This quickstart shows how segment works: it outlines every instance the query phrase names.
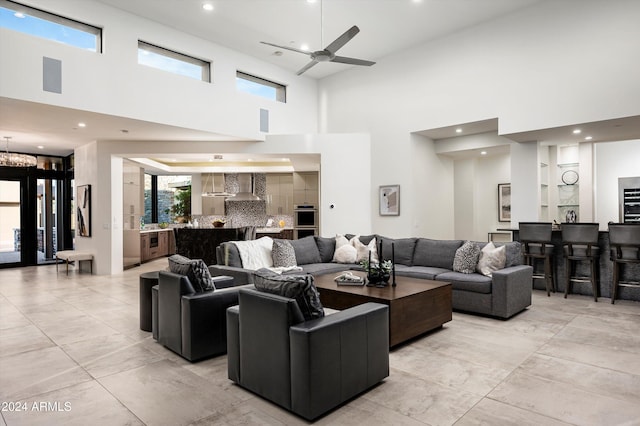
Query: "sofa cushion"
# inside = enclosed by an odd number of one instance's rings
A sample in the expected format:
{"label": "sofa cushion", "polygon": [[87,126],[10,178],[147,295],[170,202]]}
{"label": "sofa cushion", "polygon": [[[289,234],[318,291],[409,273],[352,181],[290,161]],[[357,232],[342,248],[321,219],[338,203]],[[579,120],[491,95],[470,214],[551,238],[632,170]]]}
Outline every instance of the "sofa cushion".
{"label": "sofa cushion", "polygon": [[302,275],[291,275],[287,274],[281,275],[267,269],[260,269],[254,272],[254,285],[257,290],[290,298],[295,299],[305,319],[308,320],[324,317],[324,312],[317,289],[313,283],[313,276],[308,274]]}
{"label": "sofa cushion", "polygon": [[292,245],[288,240],[274,239],[272,249],[272,258],[274,267],[293,267],[297,266],[296,259],[295,251]]}
{"label": "sofa cushion", "polygon": [[[442,268],[431,267],[421,266],[416,266],[396,265],[396,276],[402,276],[414,278],[423,279],[434,280],[437,275],[447,272],[450,272],[450,270]],[[397,281],[401,284],[400,280]]]}
{"label": "sofa cushion", "polygon": [[492,287],[492,278],[476,273],[470,274],[466,274],[458,272],[454,272],[450,271],[437,275],[435,279],[439,281],[451,282],[453,290],[467,291],[472,292],[486,294],[490,294]]}
{"label": "sofa cushion", "polygon": [[191,284],[196,292],[210,291],[215,289],[213,281],[208,268],[202,259],[189,259],[183,256],[177,254],[171,256],[168,258],[169,270],[174,273],[187,276]]}
{"label": "sofa cushion", "polygon": [[303,272],[316,276],[327,274],[338,273],[353,269],[360,266],[356,264],[347,264],[335,263],[331,263],[320,263],[301,265]]}
{"label": "sofa cushion", "polygon": [[470,241],[467,241],[459,248],[456,251],[453,264],[453,271],[462,273],[470,274],[475,272],[481,250],[477,245]]}
{"label": "sofa cushion", "polygon": [[493,242],[489,242],[482,248],[476,269],[480,273],[486,276],[492,277],[492,272],[504,268],[506,263],[506,246],[496,247]]}
{"label": "sofa cushion", "polygon": [[520,242],[514,241],[516,242],[500,243],[496,244],[496,247],[505,246],[506,250],[506,258],[505,267],[510,267],[520,265],[524,263],[522,251],[522,246]]}
{"label": "sofa cushion", "polygon": [[417,239],[415,238],[411,238],[393,239],[385,237],[380,237],[380,243],[382,246],[382,259],[386,260],[388,259],[392,259],[392,253],[395,259],[395,263],[403,265],[412,266],[415,248]]}
{"label": "sofa cushion", "polygon": [[336,238],[329,238],[317,236],[316,235],[315,239],[318,250],[320,254],[321,262],[326,263],[332,262],[336,247]]}
{"label": "sofa cushion", "polygon": [[316,244],[315,236],[309,236],[296,240],[289,240],[294,249],[297,265],[302,265],[312,263],[320,263],[321,261],[320,253]]}
{"label": "sofa cushion", "polygon": [[435,240],[424,238],[418,238],[414,252],[413,265],[437,267],[452,270],[456,250],[462,245],[463,241],[459,240]]}

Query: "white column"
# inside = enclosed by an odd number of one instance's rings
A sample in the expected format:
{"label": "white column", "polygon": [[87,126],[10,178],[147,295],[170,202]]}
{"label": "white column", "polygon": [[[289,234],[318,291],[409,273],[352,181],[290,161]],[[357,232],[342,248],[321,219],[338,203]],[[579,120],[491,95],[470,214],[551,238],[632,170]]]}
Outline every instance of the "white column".
{"label": "white column", "polygon": [[526,221],[539,221],[539,183],[538,175],[539,171],[538,142],[515,143],[511,145],[511,226],[517,228],[519,222]]}

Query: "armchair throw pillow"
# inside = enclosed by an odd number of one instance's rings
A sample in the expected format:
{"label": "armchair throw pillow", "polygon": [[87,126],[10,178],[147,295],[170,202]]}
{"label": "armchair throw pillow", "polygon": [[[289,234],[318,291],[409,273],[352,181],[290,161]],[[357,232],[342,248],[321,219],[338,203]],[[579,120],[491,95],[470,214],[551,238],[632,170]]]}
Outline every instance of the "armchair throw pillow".
{"label": "armchair throw pillow", "polygon": [[192,285],[197,292],[210,291],[215,290],[215,286],[207,266],[202,259],[190,259],[176,254],[168,258],[169,270],[174,273],[187,276]]}
{"label": "armchair throw pillow", "polygon": [[317,289],[313,283],[313,276],[309,275],[280,275],[264,268],[254,272],[254,284],[257,290],[295,299],[305,319],[308,320],[324,317],[324,312]]}

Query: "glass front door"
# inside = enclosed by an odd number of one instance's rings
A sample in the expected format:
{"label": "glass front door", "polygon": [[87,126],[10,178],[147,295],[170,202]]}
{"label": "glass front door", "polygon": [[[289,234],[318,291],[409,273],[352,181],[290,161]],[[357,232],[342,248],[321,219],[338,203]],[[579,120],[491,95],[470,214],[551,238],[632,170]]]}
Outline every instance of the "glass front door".
{"label": "glass front door", "polygon": [[20,264],[22,260],[21,229],[21,186],[22,184],[20,180],[0,180],[0,265],[7,266]]}
{"label": "glass front door", "polygon": [[37,179],[37,186],[37,263],[40,264],[54,262],[56,253],[58,248],[58,242],[62,237],[61,233],[63,226],[61,220],[63,216],[62,207],[62,182],[54,179]]}

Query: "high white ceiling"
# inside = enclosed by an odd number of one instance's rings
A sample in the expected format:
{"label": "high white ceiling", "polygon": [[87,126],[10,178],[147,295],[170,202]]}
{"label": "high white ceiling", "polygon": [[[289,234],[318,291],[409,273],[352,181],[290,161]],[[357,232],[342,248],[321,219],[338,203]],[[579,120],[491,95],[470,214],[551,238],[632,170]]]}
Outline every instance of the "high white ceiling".
{"label": "high white ceiling", "polygon": [[[353,25],[360,27],[360,33],[339,51],[340,55],[378,61],[387,56],[532,5],[542,0],[317,0],[313,2],[306,0],[97,0],[107,4],[277,65],[295,72],[310,60],[305,55],[285,50],[278,56],[273,53],[279,49],[259,43],[263,41],[300,48],[303,43],[308,44],[311,50],[320,50]],[[178,140],[195,141],[236,140],[229,136],[34,103],[0,98],[0,137],[12,136],[10,149],[14,151],[68,155],[74,148],[95,140]],[[594,140],[627,140],[628,124],[637,124],[637,117],[603,127],[594,122]],[[563,140],[568,132],[567,127],[513,135],[513,140]],[[304,74],[308,77],[323,78],[351,66],[334,63],[321,63]],[[429,130],[423,134],[437,139],[456,136],[455,127]],[[91,127],[81,128],[76,125],[83,120],[92,122]],[[203,3],[211,3],[215,10],[208,12],[202,9]],[[496,130],[493,121],[490,130]]]}

